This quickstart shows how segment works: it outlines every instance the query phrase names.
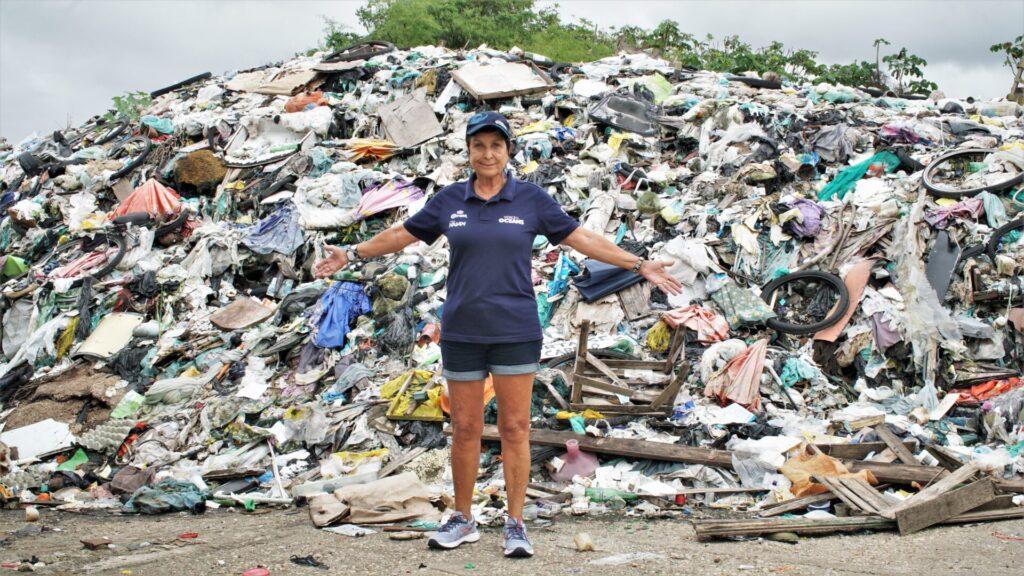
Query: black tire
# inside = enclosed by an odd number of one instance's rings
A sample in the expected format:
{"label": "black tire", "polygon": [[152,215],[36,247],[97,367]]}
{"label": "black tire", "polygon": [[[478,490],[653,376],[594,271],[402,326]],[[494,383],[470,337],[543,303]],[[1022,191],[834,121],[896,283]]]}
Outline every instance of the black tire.
{"label": "black tire", "polygon": [[1011,188],[1016,186],[1024,181],[1024,171],[1012,178],[997,183],[964,190],[956,189],[933,182],[933,177],[938,167],[953,159],[985,156],[999,151],[992,149],[968,149],[964,150],[955,150],[947,153],[935,159],[925,168],[923,176],[923,183],[925,187],[933,196],[941,198],[959,199],[965,197],[971,197],[983,191],[997,192]]}
{"label": "black tire", "polygon": [[150,93],[150,98],[154,99],[165,94],[196,82],[213,77],[211,72],[206,72],[157,90]]}
{"label": "black tire", "polygon": [[19,165],[27,176],[33,177],[42,173],[45,168],[40,160],[28,151],[17,156],[17,160]]}
{"label": "black tire", "polygon": [[1024,219],[1018,219],[1007,223],[994,231],[988,241],[986,247],[986,251],[990,259],[994,262],[1002,239],[1006,234],[1014,230],[1024,229]]}
{"label": "black tire", "polygon": [[86,136],[91,135],[94,131],[99,131],[99,136],[94,140],[89,141],[94,145],[100,145],[105,144],[113,140],[122,134],[126,129],[128,125],[128,120],[119,120],[111,123],[96,125],[90,132],[83,136],[82,141]]}
{"label": "black tire", "polygon": [[765,302],[770,303],[774,292],[784,285],[794,281],[809,280],[817,280],[828,284],[835,290],[839,297],[833,313],[820,321],[809,324],[799,324],[782,321],[775,318],[767,320],[767,325],[778,332],[795,335],[801,335],[812,334],[835,324],[840,320],[845,313],[850,301],[849,292],[841,278],[833,274],[820,271],[803,271],[786,275],[773,280],[763,287],[761,297]]}
{"label": "black tire", "polygon": [[751,87],[766,89],[780,89],[782,85],[781,82],[766,80],[761,78],[736,76],[727,76],[728,81],[735,81],[743,83]]}
{"label": "black tire", "polygon": [[[123,259],[127,249],[125,239],[119,235],[108,235],[104,237],[109,246],[111,244],[117,248],[117,252],[100,267],[81,276],[73,280],[72,287],[76,287],[80,285],[83,278],[87,276],[99,280],[111,273]],[[80,239],[67,242],[63,245],[58,246],[40,262],[39,267],[45,266],[50,261],[57,258],[63,253],[72,249],[81,247],[84,241]]]}
{"label": "black tire", "polygon": [[183,227],[190,215],[190,210],[186,207],[182,207],[178,215],[172,220],[156,228],[154,232],[154,238],[158,238],[177,231]]}
{"label": "black tire", "polygon": [[114,148],[108,156],[114,156],[123,149],[132,143],[141,143],[143,147],[141,151],[120,169],[111,174],[110,181],[115,181],[128,174],[140,165],[150,153],[155,145],[147,138],[142,136],[127,139]]}
{"label": "black tire", "polygon": [[334,52],[325,57],[322,62],[327,63],[345,62],[363,59],[367,59],[392,52],[395,50],[394,44],[384,41],[369,41],[350,45],[343,49]]}

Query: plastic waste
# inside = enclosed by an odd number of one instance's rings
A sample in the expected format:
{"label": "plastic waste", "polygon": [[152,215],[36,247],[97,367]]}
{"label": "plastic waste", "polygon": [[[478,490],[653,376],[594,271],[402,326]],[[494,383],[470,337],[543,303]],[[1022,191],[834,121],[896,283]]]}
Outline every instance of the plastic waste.
{"label": "plastic waste", "polygon": [[580,450],[578,441],[571,439],[566,442],[566,453],[559,457],[564,461],[562,465],[556,472],[552,474],[552,478],[557,481],[569,481],[575,476],[590,476],[599,467],[598,458],[594,455]]}

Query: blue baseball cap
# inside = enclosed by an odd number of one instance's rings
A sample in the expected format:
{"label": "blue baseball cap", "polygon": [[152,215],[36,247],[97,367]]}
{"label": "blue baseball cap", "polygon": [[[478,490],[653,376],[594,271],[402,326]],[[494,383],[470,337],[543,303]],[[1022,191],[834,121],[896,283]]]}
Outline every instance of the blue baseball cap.
{"label": "blue baseball cap", "polygon": [[506,140],[511,143],[513,139],[512,131],[508,121],[502,114],[495,112],[478,112],[469,119],[466,130],[466,137],[467,139],[474,134],[486,129],[491,128],[495,129],[502,133]]}

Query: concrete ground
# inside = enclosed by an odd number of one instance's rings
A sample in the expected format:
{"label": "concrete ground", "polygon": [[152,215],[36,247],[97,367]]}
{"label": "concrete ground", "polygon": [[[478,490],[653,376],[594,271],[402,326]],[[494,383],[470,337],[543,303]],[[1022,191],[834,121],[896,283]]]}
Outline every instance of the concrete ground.
{"label": "concrete ground", "polygon": [[[363,574],[382,575],[493,575],[534,574],[711,576],[756,574],[798,576],[936,575],[1009,576],[1021,573],[1024,557],[1024,520],[933,528],[903,538],[892,532],[803,538],[795,545],[762,540],[697,542],[691,525],[684,520],[646,520],[624,517],[574,518],[560,516],[548,527],[529,530],[538,555],[528,560],[504,559],[499,548],[500,530],[485,528],[481,541],[446,553],[426,549],[425,540],[395,541],[382,532],[356,539],[315,529],[305,509],[248,513],[219,508],[201,515],[119,516],[106,513],[76,514],[44,510],[39,522],[26,523],[22,510],[0,511],[0,564],[15,563],[34,555],[47,564],[40,574],[105,574],[125,576],[237,575],[261,564],[273,575]],[[572,540],[577,531],[590,533],[599,551],[577,553]],[[326,570],[292,564],[289,557],[312,554],[328,566]],[[113,545],[88,551],[79,540],[88,537],[108,537]],[[179,539],[183,533],[198,533],[197,539]],[[0,573],[15,573],[11,568],[0,568]]]}

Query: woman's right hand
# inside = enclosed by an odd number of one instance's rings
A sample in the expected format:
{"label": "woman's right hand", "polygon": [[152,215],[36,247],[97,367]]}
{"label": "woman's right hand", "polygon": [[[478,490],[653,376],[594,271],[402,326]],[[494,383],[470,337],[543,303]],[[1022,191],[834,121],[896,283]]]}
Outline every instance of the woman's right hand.
{"label": "woman's right hand", "polygon": [[314,267],[314,276],[318,278],[329,276],[342,269],[349,263],[346,251],[342,248],[335,246],[325,244],[326,257],[317,262]]}

